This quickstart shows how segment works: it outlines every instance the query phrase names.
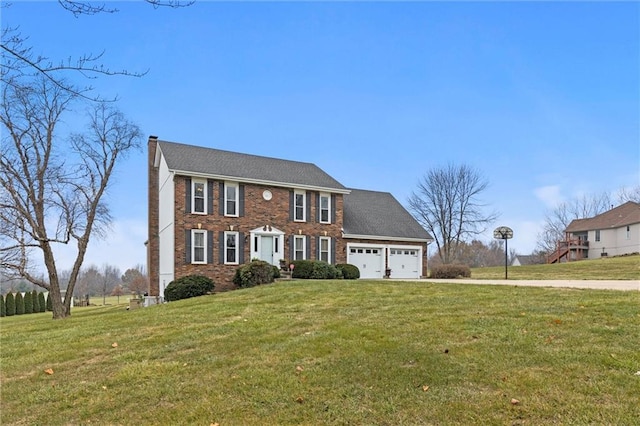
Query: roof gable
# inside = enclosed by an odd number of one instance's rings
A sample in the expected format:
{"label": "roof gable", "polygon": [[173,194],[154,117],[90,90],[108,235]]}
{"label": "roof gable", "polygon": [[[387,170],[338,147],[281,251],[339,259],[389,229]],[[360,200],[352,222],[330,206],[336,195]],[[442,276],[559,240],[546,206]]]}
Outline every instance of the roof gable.
{"label": "roof gable", "polygon": [[564,232],[577,232],[602,229],[617,228],[637,223],[640,223],[640,204],[632,201],[627,202],[608,211],[595,216],[591,218],[580,219],[576,219],[571,222]]}
{"label": "roof gable", "polygon": [[164,141],[158,141],[158,147],[170,170],[177,173],[191,175],[200,175],[223,179],[274,185],[321,189],[333,192],[344,193],[348,192],[344,186],[314,164],[253,155]]}
{"label": "roof gable", "polygon": [[344,196],[344,213],[343,224],[345,236],[365,236],[398,238],[410,240],[433,240],[429,234],[390,193],[355,189],[350,189],[350,193]]}

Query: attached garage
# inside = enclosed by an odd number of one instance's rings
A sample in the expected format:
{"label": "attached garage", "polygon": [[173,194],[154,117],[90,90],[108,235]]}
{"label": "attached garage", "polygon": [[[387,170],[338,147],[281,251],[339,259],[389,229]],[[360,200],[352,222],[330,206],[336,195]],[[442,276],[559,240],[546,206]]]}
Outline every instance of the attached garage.
{"label": "attached garage", "polygon": [[388,265],[391,270],[390,278],[419,278],[421,275],[421,263],[420,255],[421,251],[415,248],[399,248],[389,247]]}
{"label": "attached garage", "polygon": [[360,278],[382,278],[384,274],[384,247],[364,246],[355,246],[349,246],[347,259],[347,263],[352,264],[358,267],[360,271]]}

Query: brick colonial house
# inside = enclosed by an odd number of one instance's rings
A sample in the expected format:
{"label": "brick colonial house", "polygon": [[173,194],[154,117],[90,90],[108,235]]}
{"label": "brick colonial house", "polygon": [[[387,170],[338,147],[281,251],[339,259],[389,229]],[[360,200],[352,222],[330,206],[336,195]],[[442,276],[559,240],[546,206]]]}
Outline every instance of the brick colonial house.
{"label": "brick colonial house", "polygon": [[208,275],[216,284],[216,290],[234,289],[232,278],[238,266],[257,258],[278,266],[280,260],[319,259],[333,264],[352,263],[359,267],[362,278],[382,278],[387,268],[391,269],[391,278],[418,278],[426,275],[426,248],[432,238],[398,202],[390,193],[348,189],[314,164],[245,154],[158,140],[154,135],[148,140],[149,237],[147,243],[150,296],[163,296],[165,287],[176,278],[191,274]]}

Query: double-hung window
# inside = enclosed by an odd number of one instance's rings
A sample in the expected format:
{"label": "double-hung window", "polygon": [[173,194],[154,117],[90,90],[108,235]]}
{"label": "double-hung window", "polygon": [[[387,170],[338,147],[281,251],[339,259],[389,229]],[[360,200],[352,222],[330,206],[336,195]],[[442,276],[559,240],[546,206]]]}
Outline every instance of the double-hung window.
{"label": "double-hung window", "polygon": [[319,240],[319,260],[329,263],[330,263],[331,257],[330,247],[331,247],[330,241],[330,237],[320,237]]}
{"label": "double-hung window", "polygon": [[224,235],[224,264],[238,264],[238,232],[225,232]]}
{"label": "double-hung window", "polygon": [[601,240],[600,230],[595,230],[595,241],[598,242]]}
{"label": "double-hung window", "polygon": [[192,198],[191,202],[192,208],[192,213],[202,214],[206,214],[206,195],[207,187],[206,189],[207,182],[204,180],[200,180],[192,179]]}
{"label": "double-hung window", "polygon": [[305,221],[306,215],[306,195],[304,191],[294,191],[294,221]]}
{"label": "double-hung window", "polygon": [[225,216],[238,216],[238,207],[239,193],[238,184],[236,183],[225,182],[224,189],[224,202],[225,210],[224,212]]}
{"label": "double-hung window", "polygon": [[207,240],[206,242],[207,235],[206,231],[202,230],[192,230],[191,258],[193,264],[203,264],[207,262],[206,255],[206,249]]}
{"label": "double-hung window", "polygon": [[626,228],[626,238],[627,240],[631,239],[631,232],[630,225],[627,225]]}
{"label": "double-hung window", "polygon": [[329,194],[323,194],[321,193],[319,197],[319,204],[318,208],[320,209],[320,213],[319,218],[320,223],[324,223],[328,224],[331,220],[330,214],[331,208],[331,198]]}
{"label": "double-hung window", "polygon": [[305,236],[301,236],[297,235],[299,236],[294,236],[294,260],[304,260],[306,256],[305,257],[306,251],[306,238]]}

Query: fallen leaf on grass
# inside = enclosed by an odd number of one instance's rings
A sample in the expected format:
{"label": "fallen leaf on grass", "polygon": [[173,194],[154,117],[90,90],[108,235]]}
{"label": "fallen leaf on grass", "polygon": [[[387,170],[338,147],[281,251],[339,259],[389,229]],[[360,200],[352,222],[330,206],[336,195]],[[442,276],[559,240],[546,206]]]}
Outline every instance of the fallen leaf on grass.
{"label": "fallen leaf on grass", "polygon": [[304,398],[302,396],[298,396],[296,399],[296,402],[302,404],[304,402]]}
{"label": "fallen leaf on grass", "polygon": [[102,386],[102,387],[103,390],[107,390],[107,387],[106,386]]}
{"label": "fallen leaf on grass", "polygon": [[427,392],[428,391],[430,387],[428,385],[424,385],[422,386],[423,392]]}
{"label": "fallen leaf on grass", "polygon": [[562,320],[558,319],[554,319],[553,321],[556,325],[560,325],[562,322]]}
{"label": "fallen leaf on grass", "polygon": [[53,375],[54,373],[53,369],[49,368],[47,369],[45,369],[44,372],[48,375]]}
{"label": "fallen leaf on grass", "polygon": [[303,370],[304,372],[304,367],[303,367],[299,365],[297,366],[296,367],[296,374],[300,374]]}
{"label": "fallen leaf on grass", "polygon": [[111,347],[113,348],[117,348],[118,347],[118,343],[117,342],[113,342],[115,343],[112,343]]}
{"label": "fallen leaf on grass", "polygon": [[520,401],[518,399],[512,398],[511,401],[510,401],[512,405],[516,405],[520,404]]}
{"label": "fallen leaf on grass", "polygon": [[635,373],[635,376],[640,376],[640,371],[639,371]]}
{"label": "fallen leaf on grass", "polygon": [[219,423],[215,422],[217,423],[211,423],[210,426],[219,426]]}

